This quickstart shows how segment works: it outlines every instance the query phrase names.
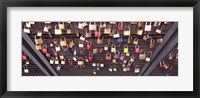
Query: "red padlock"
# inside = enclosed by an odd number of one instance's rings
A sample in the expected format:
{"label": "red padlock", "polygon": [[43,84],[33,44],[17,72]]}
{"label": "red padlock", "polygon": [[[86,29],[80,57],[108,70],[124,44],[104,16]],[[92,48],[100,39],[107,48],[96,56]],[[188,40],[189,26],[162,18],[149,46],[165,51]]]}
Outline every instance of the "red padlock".
{"label": "red padlock", "polygon": [[118,24],[118,30],[123,30],[123,23],[122,22]]}
{"label": "red padlock", "polygon": [[43,44],[42,53],[46,54],[47,52],[47,47],[48,46],[44,45]]}
{"label": "red padlock", "polygon": [[135,53],[140,53],[140,49],[139,45],[135,45]]}
{"label": "red padlock", "polygon": [[93,60],[93,56],[92,53],[89,53],[89,55],[88,60],[91,61]]}
{"label": "red padlock", "polygon": [[57,57],[58,55],[59,54],[55,51],[52,52],[54,52],[54,56]]}
{"label": "red padlock", "polygon": [[27,58],[26,54],[22,54],[22,60],[27,60]]}
{"label": "red padlock", "polygon": [[95,37],[100,37],[101,35],[100,30],[100,26],[99,29],[95,31]]}
{"label": "red padlock", "polygon": [[72,59],[69,59],[69,66],[74,66],[74,63]]}
{"label": "red padlock", "polygon": [[88,51],[92,50],[92,42],[90,41],[88,41],[87,46],[87,50],[90,50]]}

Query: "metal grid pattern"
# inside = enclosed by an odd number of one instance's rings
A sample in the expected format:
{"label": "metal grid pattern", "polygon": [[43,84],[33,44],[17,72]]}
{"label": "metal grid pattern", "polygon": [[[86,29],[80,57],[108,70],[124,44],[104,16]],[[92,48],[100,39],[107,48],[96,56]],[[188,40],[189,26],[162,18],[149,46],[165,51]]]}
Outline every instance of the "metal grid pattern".
{"label": "metal grid pattern", "polygon": [[[104,63],[105,67],[99,69],[98,71],[97,67],[93,67],[91,62],[87,63],[85,62],[86,67],[84,68],[78,68],[72,67],[67,64],[62,66],[61,70],[57,71],[57,73],[61,76],[92,76],[94,71],[97,73],[95,76],[133,76],[138,75],[134,73],[134,65],[138,65],[141,69],[146,62],[147,61],[138,60],[138,54],[134,54],[134,49],[135,45],[131,44],[129,46],[130,55],[134,55],[135,59],[135,61],[131,67],[131,71],[127,72],[123,72],[122,69],[122,61],[117,60],[117,64],[113,64],[112,61],[105,61],[104,59],[107,52],[108,51],[104,51],[100,54],[93,54],[94,60],[93,58],[93,62],[98,63]],[[74,34],[70,34],[55,35],[54,32],[54,27],[59,23],[57,22],[53,22],[50,24],[52,29],[49,30],[54,40],[55,38],[59,39],[61,36],[65,36],[68,39],[74,39],[75,43],[76,43],[75,47],[70,50],[72,51],[66,53],[63,51],[58,52],[58,54],[63,53],[66,59],[74,57],[73,52],[75,48],[79,57],[87,57],[89,53],[93,52],[91,51],[85,51],[84,55],[79,54],[78,52],[80,48],[78,46],[79,38]],[[134,40],[135,37],[139,38],[139,44],[140,48],[146,51],[154,51],[158,44],[156,42],[154,48],[149,48],[150,39],[146,40],[145,42],[142,38],[145,33],[141,36],[135,34],[136,29],[138,25],[133,25],[128,22],[124,22],[123,25],[126,26],[130,26],[131,28],[131,34]],[[155,40],[160,36],[164,37],[164,36],[169,29],[173,24],[171,21],[170,23],[166,25],[162,24],[162,33],[160,34],[155,33],[155,27],[153,27],[151,32],[147,32],[150,33],[150,37]],[[30,32],[32,33],[28,34],[33,40],[34,42],[34,37],[37,33],[39,31],[43,31],[45,24],[44,22],[35,22],[35,24],[31,25]],[[79,32],[79,35],[84,34],[85,30],[78,29],[78,22],[73,22],[69,24],[65,22],[65,28],[71,28],[72,32]],[[108,41],[108,35],[102,34],[102,37],[104,37],[104,44],[103,44],[99,45],[96,44],[96,39],[94,36],[94,30],[93,33],[93,37],[91,38],[87,38],[87,40],[91,40],[93,44],[93,48],[103,48],[103,47],[105,43],[106,45]],[[54,47],[50,47],[49,45],[52,41],[52,39],[47,32],[43,32],[43,33],[42,37],[50,52],[51,56],[53,56],[53,51],[51,51]],[[115,40],[117,39],[112,39],[112,43],[116,45],[117,46],[117,50],[120,50],[120,52],[123,52],[123,48],[124,44],[127,44],[127,39],[129,38],[124,36],[123,39],[123,43],[119,43]],[[109,72],[108,68],[112,68],[115,67],[119,70],[116,72]],[[110,25],[113,30],[117,30],[117,25]],[[57,65],[52,65],[55,70],[56,70]],[[131,58],[127,56],[125,57],[128,61]],[[22,22],[23,26],[21,27],[25,27],[25,22]],[[123,34],[123,31],[119,31],[120,34]],[[101,23],[97,22],[95,23],[98,25]],[[103,29],[101,29],[101,32],[103,32]],[[64,29],[63,32],[67,32]],[[49,62],[49,60],[51,58],[47,58]],[[160,76],[160,73],[156,74]],[[144,25],[143,23],[143,27],[144,29]],[[114,55],[112,52],[112,56]],[[86,28],[88,28],[87,25]],[[86,43],[83,44],[86,45]]]}
{"label": "metal grid pattern", "polygon": [[[173,50],[161,61],[166,61],[164,62],[170,66],[166,69],[162,67],[159,66],[161,65],[159,65],[154,69],[150,75],[151,76],[178,76],[178,59],[176,59],[176,55],[178,52],[178,48],[177,50],[178,46],[177,44],[177,46],[172,49]],[[170,53],[173,54],[173,60],[172,58],[170,61],[169,56]]]}

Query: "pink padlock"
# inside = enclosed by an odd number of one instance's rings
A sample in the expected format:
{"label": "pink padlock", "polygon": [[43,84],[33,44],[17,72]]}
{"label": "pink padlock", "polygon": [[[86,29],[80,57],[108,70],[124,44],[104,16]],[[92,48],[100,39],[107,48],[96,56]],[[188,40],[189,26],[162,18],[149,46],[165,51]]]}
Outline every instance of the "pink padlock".
{"label": "pink padlock", "polygon": [[135,53],[140,53],[140,49],[139,45],[135,45]]}
{"label": "pink padlock", "polygon": [[124,54],[122,53],[120,57],[120,60],[123,61],[124,59]]}
{"label": "pink padlock", "polygon": [[95,37],[100,37],[101,36],[100,27],[99,28],[99,29],[95,31]]}

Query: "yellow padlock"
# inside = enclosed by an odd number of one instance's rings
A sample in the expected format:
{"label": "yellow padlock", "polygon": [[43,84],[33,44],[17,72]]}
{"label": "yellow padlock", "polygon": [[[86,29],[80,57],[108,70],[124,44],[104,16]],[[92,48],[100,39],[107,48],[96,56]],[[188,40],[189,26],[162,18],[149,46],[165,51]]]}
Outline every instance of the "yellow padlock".
{"label": "yellow padlock", "polygon": [[128,45],[124,45],[124,53],[128,53]]}

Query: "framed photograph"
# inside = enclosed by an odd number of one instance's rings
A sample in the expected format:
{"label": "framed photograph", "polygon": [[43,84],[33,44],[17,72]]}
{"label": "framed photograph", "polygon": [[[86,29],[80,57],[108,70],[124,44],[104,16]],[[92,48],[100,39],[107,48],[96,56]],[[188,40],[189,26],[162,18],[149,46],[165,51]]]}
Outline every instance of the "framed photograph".
{"label": "framed photograph", "polygon": [[199,17],[200,5],[199,0],[195,0],[191,1],[187,0],[181,1],[177,0],[169,1],[148,0],[136,1],[127,0],[123,1],[118,0],[112,1],[108,0],[98,1],[87,0],[83,1],[75,0],[51,0],[47,1],[37,0],[33,1],[15,0],[8,0],[0,2],[0,13],[1,17],[0,26],[1,33],[0,34],[0,50],[1,58],[0,62],[1,80],[0,78],[1,97],[11,98],[48,97],[97,97],[101,96],[112,97],[142,97],[146,98],[151,97],[180,98],[185,97],[190,98],[195,97],[199,97],[199,51],[199,43],[198,36],[200,19]]}

